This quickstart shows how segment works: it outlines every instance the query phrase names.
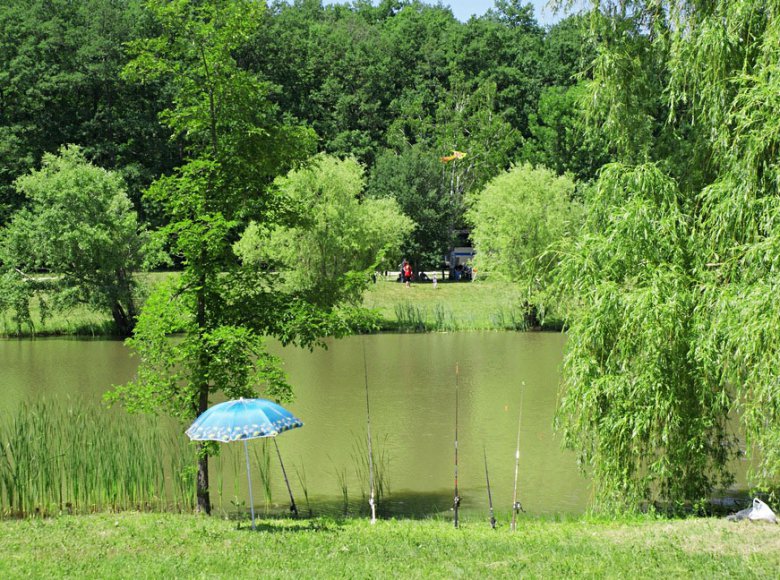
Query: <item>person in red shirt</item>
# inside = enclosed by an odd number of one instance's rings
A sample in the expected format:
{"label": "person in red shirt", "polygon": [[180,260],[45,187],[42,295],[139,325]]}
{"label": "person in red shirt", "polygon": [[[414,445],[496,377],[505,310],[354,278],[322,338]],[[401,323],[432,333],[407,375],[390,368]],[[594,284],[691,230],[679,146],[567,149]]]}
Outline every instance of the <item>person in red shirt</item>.
{"label": "person in red shirt", "polygon": [[412,278],[412,269],[411,265],[407,262],[404,264],[403,271],[403,275],[406,287],[410,287],[410,282]]}

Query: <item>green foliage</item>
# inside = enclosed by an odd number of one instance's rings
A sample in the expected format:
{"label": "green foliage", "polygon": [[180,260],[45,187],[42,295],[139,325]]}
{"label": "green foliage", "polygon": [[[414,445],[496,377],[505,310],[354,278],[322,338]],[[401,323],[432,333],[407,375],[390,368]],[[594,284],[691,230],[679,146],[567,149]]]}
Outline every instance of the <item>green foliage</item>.
{"label": "green foliage", "polygon": [[[88,160],[120,174],[143,224],[158,227],[170,219],[157,196],[140,194],[162,176],[173,176],[191,156],[193,146],[217,148],[211,160],[222,164],[225,191],[234,191],[257,178],[271,183],[279,166],[286,172],[285,159],[306,157],[314,151],[314,129],[320,151],[358,159],[372,176],[378,158],[404,154],[409,146],[419,144],[435,159],[456,149],[470,153],[467,162],[449,165],[437,188],[449,190],[449,205],[438,215],[452,217],[461,228],[464,194],[478,189],[517,159],[522,147],[530,147],[522,159],[579,172],[585,163],[591,177],[600,158],[589,160],[578,150],[575,162],[567,164],[571,149],[551,145],[551,136],[537,127],[550,127],[576,140],[579,129],[570,130],[571,115],[539,110],[539,99],[548,85],[567,87],[592,46],[583,32],[583,18],[566,19],[545,31],[534,20],[532,9],[520,2],[502,2],[482,17],[459,23],[447,7],[415,1],[323,6],[320,2],[275,3],[265,10],[261,4],[197,3],[96,0],[9,0],[0,7],[0,83],[4,87],[0,117],[0,224],[25,203],[12,184],[14,179],[36,167],[42,155],[70,142],[82,147]],[[419,223],[428,239],[417,239],[406,251],[429,263],[438,262],[450,227],[436,230]],[[245,31],[230,37],[231,19],[245,18]],[[253,158],[256,165],[240,162],[228,168],[228,159]],[[256,204],[272,203],[272,197],[256,197]],[[223,208],[242,206],[226,197]],[[179,18],[184,12],[193,17],[185,24]],[[175,64],[179,56],[186,69]]]}
{"label": "green foliage", "polygon": [[[61,148],[59,156],[48,154],[43,159],[42,168],[18,179],[15,187],[28,199],[28,207],[18,212],[2,234],[0,254],[5,270],[2,284],[7,291],[0,300],[0,310],[12,309],[19,324],[33,325],[30,315],[30,300],[35,296],[45,305],[41,316],[45,318],[48,308],[61,312],[80,304],[112,314],[118,333],[129,336],[135,322],[135,285],[131,273],[140,266],[142,238],[139,234],[137,220],[123,183],[118,175],[88,163],[78,147]],[[45,270],[49,275],[36,278],[30,274]]]}
{"label": "green foliage", "polygon": [[490,181],[482,191],[471,198],[470,208],[466,217],[472,226],[471,237],[477,253],[475,259],[480,275],[495,276],[516,282],[520,285],[528,303],[543,307],[546,301],[544,296],[551,282],[551,274],[556,262],[554,249],[563,247],[576,233],[580,225],[581,209],[573,200],[574,182],[569,176],[558,177],[551,170],[526,164],[515,167]]}
{"label": "green foliage", "polygon": [[564,262],[563,279],[581,307],[570,330],[571,341],[565,364],[567,391],[560,410],[568,425],[564,431],[568,444],[581,451],[583,461],[593,467],[600,500],[611,507],[634,506],[646,499],[658,497],[667,501],[705,498],[713,486],[730,481],[727,462],[733,454],[733,442],[726,428],[731,397],[708,386],[706,372],[691,359],[690,346],[697,340],[700,292],[692,273],[690,260],[694,253],[690,205],[674,183],[654,166],[629,167],[614,165],[605,169],[587,206],[593,210],[585,233]]}
{"label": "green foliage", "polygon": [[16,178],[37,167],[44,152],[53,153],[66,144],[75,143],[82,147],[88,159],[100,166],[120,173],[127,184],[129,196],[140,210],[140,192],[154,176],[169,169],[173,163],[174,147],[168,140],[169,133],[157,123],[157,113],[166,99],[163,88],[157,85],[140,92],[120,78],[119,72],[127,61],[124,43],[143,35],[148,23],[141,9],[142,1],[84,0],[76,3],[65,0],[6,0],[0,6],[0,83],[3,87],[0,111],[0,223],[6,222],[10,214],[21,207],[24,201],[11,185]]}
{"label": "green foliage", "polygon": [[371,275],[381,264],[396,263],[401,243],[411,230],[412,224],[393,199],[360,199],[364,186],[363,169],[354,159],[340,160],[327,156],[317,156],[306,167],[293,171],[284,178],[277,179],[276,187],[287,204],[291,225],[275,224],[268,227],[253,221],[235,245],[236,252],[245,264],[257,267],[278,269],[287,284],[314,297],[323,305],[341,297],[357,303]]}
{"label": "green foliage", "polygon": [[[452,201],[447,191],[439,156],[433,151],[420,145],[404,148],[398,153],[386,151],[378,158],[369,182],[368,195],[372,197],[394,199],[403,211],[415,224],[414,230],[402,246],[402,254],[419,270],[439,267],[443,256],[448,252],[456,214]],[[390,269],[396,269],[397,260]]]}
{"label": "green foliage", "polygon": [[[594,13],[594,31],[602,35],[593,82],[593,106],[607,125],[622,159],[656,158],[655,165],[612,165],[601,172],[595,195],[587,199],[589,225],[574,249],[564,259],[560,277],[569,297],[579,299],[571,317],[570,346],[565,365],[566,392],[561,409],[566,438],[593,470],[602,500],[620,497],[633,507],[641,500],[662,499],[676,504],[706,498],[712,487],[731,481],[730,461],[739,445],[756,467],[750,478],[753,486],[775,490],[780,474],[778,422],[778,334],[775,292],[778,257],[778,147],[780,127],[774,112],[777,105],[778,7],[747,0],[738,2],[637,2],[621,14],[617,2],[603,2]],[[662,94],[664,109],[653,104]]]}
{"label": "green foliage", "polygon": [[587,206],[594,209],[585,231],[564,261],[562,277],[579,308],[569,333],[570,339],[565,361],[566,393],[562,401],[559,418],[565,421],[564,437],[568,445],[579,450],[583,464],[592,466],[600,506],[611,509],[632,508],[647,500],[656,498],[675,503],[706,498],[713,487],[731,483],[728,461],[734,456],[735,442],[728,428],[730,394],[710,388],[705,368],[692,358],[691,349],[699,337],[701,291],[690,268],[693,234],[686,201],[675,184],[654,165],[632,168],[613,164],[605,169]]}
{"label": "green foliage", "polygon": [[583,83],[569,87],[553,86],[545,89],[541,92],[537,113],[530,116],[530,132],[534,138],[527,141],[523,149],[522,158],[530,161],[534,164],[548,167],[559,174],[570,172],[580,181],[591,181],[595,179],[597,172],[608,160],[608,143],[602,132],[590,130],[586,125],[582,108],[587,92]]}

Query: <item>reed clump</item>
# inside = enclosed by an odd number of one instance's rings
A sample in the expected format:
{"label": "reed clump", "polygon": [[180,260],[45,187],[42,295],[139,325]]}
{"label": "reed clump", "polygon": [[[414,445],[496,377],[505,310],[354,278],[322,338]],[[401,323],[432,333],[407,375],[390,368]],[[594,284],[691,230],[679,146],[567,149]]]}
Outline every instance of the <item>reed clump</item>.
{"label": "reed clump", "polygon": [[128,510],[156,511],[165,510],[190,511],[194,502],[193,450],[182,436],[174,436],[156,418],[132,415],[106,409],[99,404],[76,400],[42,400],[29,404],[22,404],[14,415],[0,416],[0,515],[21,516]]}

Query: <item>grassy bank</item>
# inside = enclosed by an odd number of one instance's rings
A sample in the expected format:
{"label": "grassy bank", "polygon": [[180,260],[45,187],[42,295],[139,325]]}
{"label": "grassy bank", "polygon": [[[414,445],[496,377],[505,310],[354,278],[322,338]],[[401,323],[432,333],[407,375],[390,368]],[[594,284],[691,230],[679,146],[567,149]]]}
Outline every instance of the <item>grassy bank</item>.
{"label": "grassy bank", "polygon": [[780,567],[780,526],[709,519],[662,521],[647,519],[619,522],[576,520],[565,522],[522,520],[515,534],[504,527],[492,531],[484,521],[467,521],[456,531],[449,521],[429,520],[380,521],[373,527],[365,520],[263,520],[255,533],[246,524],[238,531],[234,522],[213,518],[167,514],[123,513],[5,521],[0,522],[0,569],[5,577],[124,577],[367,578],[536,577],[545,578],[578,577],[619,578],[635,576],[655,578],[666,577],[726,578],[775,577]]}
{"label": "grassy bank", "polygon": [[383,330],[394,330],[420,332],[428,331],[479,330],[520,330],[525,327],[522,307],[523,300],[518,287],[507,282],[480,280],[473,282],[441,282],[435,287],[430,283],[412,283],[409,287],[394,281],[381,279],[370,286],[364,297],[364,306],[375,310],[380,314]]}
{"label": "grassy bank", "polygon": [[[521,330],[524,326],[521,295],[517,287],[507,282],[482,280],[456,283],[440,282],[435,289],[432,283],[412,283],[409,288],[400,283],[381,278],[375,284],[371,284],[364,296],[364,306],[379,312],[381,330],[412,332],[468,330]],[[39,307],[33,302],[31,311],[34,324],[32,328],[18,325],[10,313],[0,313],[0,337],[50,336],[105,336],[115,334],[113,321],[109,315],[81,307],[65,313],[52,313],[46,320],[41,320]],[[147,290],[170,274],[156,273],[141,275],[141,282]]]}
{"label": "grassy bank", "polygon": [[84,306],[73,309],[65,313],[51,313],[43,320],[41,319],[40,308],[34,301],[30,308],[33,321],[33,326],[24,325],[20,326],[11,313],[7,312],[0,313],[0,337],[9,338],[26,337],[65,336],[77,336],[88,337],[111,336],[116,334],[114,322],[109,315],[97,312]]}

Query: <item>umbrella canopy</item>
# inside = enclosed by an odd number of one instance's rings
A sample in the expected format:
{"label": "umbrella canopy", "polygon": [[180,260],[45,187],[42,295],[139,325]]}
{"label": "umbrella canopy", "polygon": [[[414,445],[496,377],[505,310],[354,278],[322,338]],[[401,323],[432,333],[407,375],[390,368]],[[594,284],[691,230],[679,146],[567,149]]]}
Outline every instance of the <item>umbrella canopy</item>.
{"label": "umbrella canopy", "polygon": [[[257,438],[274,437],[285,431],[303,426],[303,422],[278,404],[265,399],[245,399],[241,398],[216,405],[203,412],[185,432],[191,440],[201,441],[210,440],[224,442],[243,440],[244,444],[252,521],[252,528],[255,529],[255,517],[247,440]],[[297,516],[297,510],[277,444],[276,448],[291,501],[291,511]]]}
{"label": "umbrella canopy", "polygon": [[191,440],[211,440],[225,442],[275,436],[284,431],[303,426],[303,422],[281,406],[271,401],[263,399],[246,399],[242,398],[218,404],[210,408],[199,416],[186,432]]}

